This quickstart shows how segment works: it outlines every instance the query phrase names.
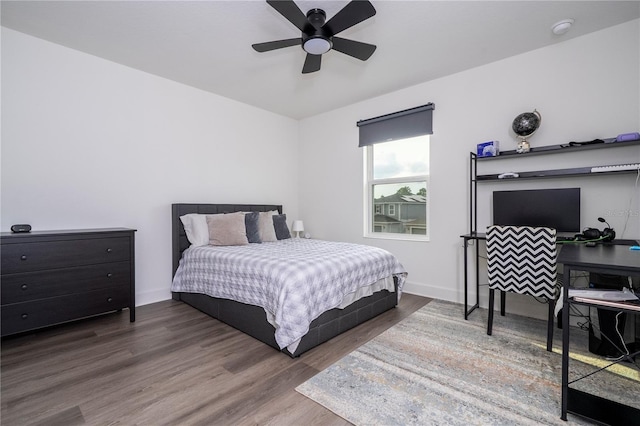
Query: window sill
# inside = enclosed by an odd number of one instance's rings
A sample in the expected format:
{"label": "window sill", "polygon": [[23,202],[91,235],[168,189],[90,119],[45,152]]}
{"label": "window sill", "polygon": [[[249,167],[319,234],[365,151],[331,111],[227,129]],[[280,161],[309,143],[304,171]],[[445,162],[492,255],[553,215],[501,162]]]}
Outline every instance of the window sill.
{"label": "window sill", "polygon": [[424,235],[399,234],[387,233],[370,233],[365,235],[362,237],[369,239],[374,239],[393,240],[402,241],[425,242],[430,242],[429,237]]}

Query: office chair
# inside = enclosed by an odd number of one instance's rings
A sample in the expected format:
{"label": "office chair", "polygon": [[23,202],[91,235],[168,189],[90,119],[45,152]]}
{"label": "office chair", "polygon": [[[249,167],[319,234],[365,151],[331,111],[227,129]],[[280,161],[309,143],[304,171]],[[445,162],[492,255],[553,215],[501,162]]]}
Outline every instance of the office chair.
{"label": "office chair", "polygon": [[549,306],[548,312],[547,351],[552,351],[554,307],[559,292],[556,290],[557,272],[556,230],[552,228],[521,226],[488,226],[487,231],[487,256],[488,278],[490,291],[487,334],[492,335],[494,303],[494,294],[496,289],[501,292],[501,315],[505,316],[505,292],[511,292],[545,298]]}

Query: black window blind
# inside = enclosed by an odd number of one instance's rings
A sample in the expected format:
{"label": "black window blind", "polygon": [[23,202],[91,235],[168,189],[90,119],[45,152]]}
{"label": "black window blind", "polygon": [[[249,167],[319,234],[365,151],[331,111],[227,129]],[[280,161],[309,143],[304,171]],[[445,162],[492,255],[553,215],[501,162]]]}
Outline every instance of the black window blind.
{"label": "black window blind", "polygon": [[357,125],[359,128],[359,147],[362,147],[379,143],[431,134],[433,133],[432,126],[432,112],[434,108],[433,102],[428,104],[368,119],[358,121]]}

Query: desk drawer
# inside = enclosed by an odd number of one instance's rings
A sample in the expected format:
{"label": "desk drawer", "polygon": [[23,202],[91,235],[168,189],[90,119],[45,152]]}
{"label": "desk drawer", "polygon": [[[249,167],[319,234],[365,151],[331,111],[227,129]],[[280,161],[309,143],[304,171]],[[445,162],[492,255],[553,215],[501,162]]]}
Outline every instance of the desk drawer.
{"label": "desk drawer", "polygon": [[82,239],[12,244],[2,244],[2,275],[7,274],[76,266],[122,261],[129,260],[131,247],[130,239],[126,237],[111,238]]}
{"label": "desk drawer", "polygon": [[130,262],[107,263],[94,265],[25,273],[3,275],[1,282],[1,303],[4,305],[77,293],[85,293],[91,291],[113,287],[126,286],[131,283]]}
{"label": "desk drawer", "polygon": [[95,291],[37,300],[28,302],[3,305],[1,311],[1,332],[2,336],[18,333],[86,317],[114,311],[128,307],[130,303],[130,286],[120,286]]}

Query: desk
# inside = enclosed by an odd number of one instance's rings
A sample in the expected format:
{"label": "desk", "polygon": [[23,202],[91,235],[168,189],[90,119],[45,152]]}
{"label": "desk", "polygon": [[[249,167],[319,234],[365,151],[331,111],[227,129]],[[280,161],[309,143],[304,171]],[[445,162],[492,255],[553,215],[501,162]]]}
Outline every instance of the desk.
{"label": "desk", "polygon": [[[479,241],[486,241],[486,233],[482,233],[472,232],[473,233],[464,234],[460,236],[463,240],[464,254],[464,315],[465,321],[475,309],[479,307],[479,279]],[[475,241],[475,272],[476,294],[475,303],[470,307],[468,297],[468,277],[469,273],[468,258],[468,248],[470,241]],[[619,239],[607,244],[605,246],[616,245],[628,246],[638,244],[638,240],[626,240]],[[501,314],[504,314],[504,296],[501,299]],[[574,246],[576,243],[565,243],[561,246]],[[597,248],[589,248],[592,252],[592,254],[598,252]]]}
{"label": "desk", "polygon": [[[569,307],[572,302],[568,297],[571,270],[575,270],[625,276],[640,276],[640,252],[629,250],[629,246],[619,245],[604,245],[600,244],[595,247],[588,247],[577,244],[568,244],[563,246],[558,256],[558,263],[564,265],[563,296],[562,322],[563,326],[562,361],[562,407],[561,420],[567,420],[567,412],[590,418],[599,422],[614,424],[631,424],[640,420],[640,410],[630,407],[573,389],[569,389],[569,337],[570,333],[569,320]],[[608,308],[617,311],[627,311],[619,308]],[[585,305],[603,308],[602,305]]]}
{"label": "desk", "polygon": [[[479,306],[480,291],[479,290],[480,285],[479,282],[479,241],[486,241],[486,233],[471,233],[459,236],[463,238],[464,252],[464,319],[467,320],[469,315]],[[475,272],[476,294],[476,299],[474,304],[469,308],[468,295],[468,251],[469,241],[475,241]],[[505,292],[500,292],[500,313],[503,317],[505,314],[506,300]]]}
{"label": "desk", "polygon": [[[471,233],[462,235],[464,247],[464,319],[466,320],[471,313],[479,306],[479,252],[478,241],[482,240],[486,240],[486,233]],[[470,241],[475,241],[475,264],[476,300],[474,305],[469,308],[468,297],[468,251],[467,249]]]}

